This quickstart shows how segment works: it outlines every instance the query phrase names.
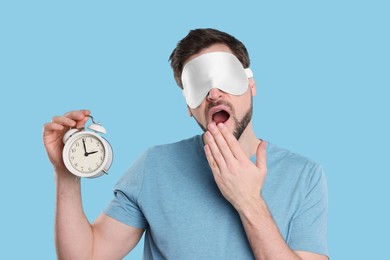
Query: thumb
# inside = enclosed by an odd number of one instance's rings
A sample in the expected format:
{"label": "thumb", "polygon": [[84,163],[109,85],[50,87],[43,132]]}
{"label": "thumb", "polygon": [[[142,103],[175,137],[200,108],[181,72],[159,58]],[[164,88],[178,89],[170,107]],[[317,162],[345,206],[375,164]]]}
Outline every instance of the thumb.
{"label": "thumb", "polygon": [[259,169],[260,168],[266,169],[266,141],[262,140],[260,144],[258,145],[256,153],[256,165]]}

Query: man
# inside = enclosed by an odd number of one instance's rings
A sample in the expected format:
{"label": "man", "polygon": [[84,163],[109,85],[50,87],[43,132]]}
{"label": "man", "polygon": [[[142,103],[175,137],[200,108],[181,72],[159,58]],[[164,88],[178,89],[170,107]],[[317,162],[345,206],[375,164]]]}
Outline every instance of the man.
{"label": "man", "polygon": [[83,213],[80,191],[80,184],[66,169],[62,160],[62,136],[69,127],[83,127],[90,112],[86,110],[73,111],[61,116],[53,117],[53,121],[45,125],[43,137],[48,156],[55,168],[57,193],[55,237],[57,252],[60,259],[120,259],[133,249],[145,231],[144,259],[327,259],[326,225],[327,217],[327,198],[325,178],[319,165],[303,157],[263,141],[255,136],[252,125],[252,97],[256,95],[256,85],[249,67],[249,58],[245,46],[231,35],[212,29],[198,29],[192,31],[178,43],[170,58],[176,81],[182,89],[188,105],[187,109],[205,133],[173,144],[151,147],[139,158],[117,184],[114,191],[115,197],[104,212],[91,225]]}

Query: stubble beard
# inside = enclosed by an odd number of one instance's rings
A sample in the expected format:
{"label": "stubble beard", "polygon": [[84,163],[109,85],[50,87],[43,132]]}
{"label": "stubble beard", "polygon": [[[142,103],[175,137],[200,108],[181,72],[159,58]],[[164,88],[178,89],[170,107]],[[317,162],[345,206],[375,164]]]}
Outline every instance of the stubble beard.
{"label": "stubble beard", "polygon": [[[235,128],[233,132],[233,134],[238,141],[239,139],[252,119],[253,111],[253,97],[251,97],[251,101],[249,109],[248,109],[243,118],[239,121],[234,114],[235,114],[235,111],[233,107],[230,103],[224,102],[223,104],[229,107],[232,113],[229,119],[232,119],[234,122]],[[207,130],[206,126],[204,126],[194,117],[195,120],[201,129],[205,132],[207,131]],[[212,105],[210,108],[216,105]],[[216,104],[219,105],[219,104],[220,103]]]}

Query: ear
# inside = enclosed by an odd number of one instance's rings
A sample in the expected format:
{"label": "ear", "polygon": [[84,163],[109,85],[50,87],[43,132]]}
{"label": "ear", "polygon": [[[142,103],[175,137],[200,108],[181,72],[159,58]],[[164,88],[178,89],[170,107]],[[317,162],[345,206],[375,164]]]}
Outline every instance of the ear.
{"label": "ear", "polygon": [[249,78],[249,86],[251,90],[252,96],[256,96],[256,83],[253,77]]}
{"label": "ear", "polygon": [[193,115],[189,106],[187,105],[188,114],[191,118]]}

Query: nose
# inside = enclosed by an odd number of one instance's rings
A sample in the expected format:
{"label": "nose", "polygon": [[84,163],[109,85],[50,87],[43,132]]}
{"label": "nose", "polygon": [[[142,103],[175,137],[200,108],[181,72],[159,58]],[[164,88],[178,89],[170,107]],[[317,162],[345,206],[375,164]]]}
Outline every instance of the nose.
{"label": "nose", "polygon": [[223,92],[217,88],[212,88],[209,92],[207,96],[207,99],[210,101],[214,101],[219,99],[223,96]]}

